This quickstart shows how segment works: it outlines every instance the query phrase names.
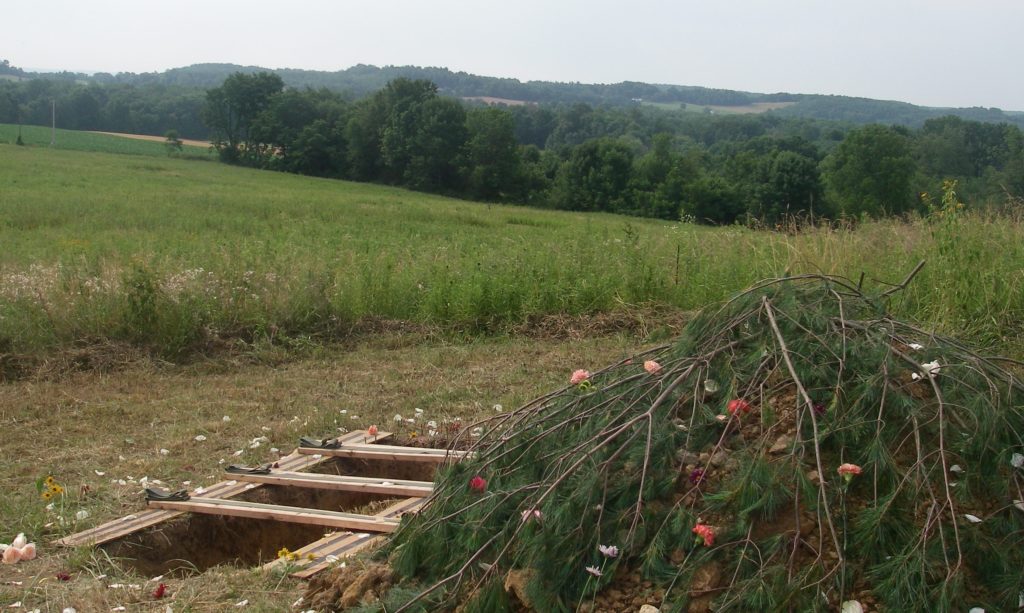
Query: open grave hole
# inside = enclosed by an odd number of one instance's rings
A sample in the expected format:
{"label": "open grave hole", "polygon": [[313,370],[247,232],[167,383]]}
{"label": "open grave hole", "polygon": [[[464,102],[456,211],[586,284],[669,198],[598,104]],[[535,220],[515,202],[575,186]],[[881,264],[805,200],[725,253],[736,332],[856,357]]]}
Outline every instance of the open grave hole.
{"label": "open grave hole", "polygon": [[[183,574],[201,572],[218,565],[253,566],[273,561],[282,547],[294,551],[338,530],[328,527],[271,520],[189,513],[100,546],[104,551],[127,568],[147,576],[172,573]],[[264,485],[235,496],[232,500],[323,510],[373,514],[402,499],[389,495],[288,486]],[[312,473],[372,477],[401,480],[433,481],[436,464],[342,458],[332,458],[306,472]]]}

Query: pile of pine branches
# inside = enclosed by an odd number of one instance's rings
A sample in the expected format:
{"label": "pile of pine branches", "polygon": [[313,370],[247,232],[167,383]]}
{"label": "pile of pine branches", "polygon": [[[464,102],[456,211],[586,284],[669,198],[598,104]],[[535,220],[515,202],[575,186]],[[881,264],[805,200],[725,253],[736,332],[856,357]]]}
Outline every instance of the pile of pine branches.
{"label": "pile of pine branches", "polygon": [[574,611],[624,574],[638,569],[660,589],[662,611],[712,607],[715,611],[834,610],[854,600],[894,610],[1016,610],[1024,587],[1024,492],[1024,405],[1013,361],[984,355],[963,344],[888,316],[884,303],[893,290],[871,296],[846,279],[812,275],[765,282],[697,316],[675,342],[592,374],[579,372],[569,386],[483,423],[484,434],[472,445],[478,456],[445,470],[426,509],[403,525],[383,553],[405,583],[384,600],[386,610],[432,610],[459,605],[466,611],[502,611],[524,604],[540,611]]}

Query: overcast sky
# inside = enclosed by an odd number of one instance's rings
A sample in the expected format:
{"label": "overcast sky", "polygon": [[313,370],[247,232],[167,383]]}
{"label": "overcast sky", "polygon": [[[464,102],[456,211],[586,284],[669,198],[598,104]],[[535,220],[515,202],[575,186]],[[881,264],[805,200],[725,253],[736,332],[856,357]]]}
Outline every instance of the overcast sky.
{"label": "overcast sky", "polygon": [[503,2],[440,0],[37,0],[4,3],[0,58],[24,68],[117,72],[149,72],[208,61],[337,71],[355,64],[441,66],[472,73],[521,79],[610,83],[628,80],[769,92],[827,93],[906,101],[931,106],[991,106],[1024,111],[1024,80],[1019,76],[1024,53],[1024,0],[657,0],[508,0]]}

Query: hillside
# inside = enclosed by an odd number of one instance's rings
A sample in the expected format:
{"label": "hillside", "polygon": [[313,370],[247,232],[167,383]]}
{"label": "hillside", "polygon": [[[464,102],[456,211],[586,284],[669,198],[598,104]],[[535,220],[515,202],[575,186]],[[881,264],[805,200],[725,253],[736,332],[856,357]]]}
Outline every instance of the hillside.
{"label": "hillside", "polygon": [[496,98],[540,104],[563,104],[584,103],[594,105],[628,106],[651,102],[665,108],[686,108],[728,113],[730,107],[746,112],[761,112],[780,103],[790,103],[783,108],[771,111],[787,117],[833,120],[857,124],[875,123],[920,126],[928,119],[948,115],[979,121],[1012,123],[1024,128],[1024,114],[992,108],[936,108],[919,106],[903,102],[822,94],[782,93],[760,93],[671,84],[653,84],[629,81],[611,84],[594,84],[539,81],[521,81],[517,79],[475,75],[440,67],[358,65],[334,72],[287,68],[277,69],[221,63],[206,63],[171,69],[158,73],[128,73],[87,75],[72,73],[25,73],[36,78],[56,78],[109,84],[158,85],[206,89],[218,86],[232,73],[270,71],[277,73],[288,86],[298,88],[325,88],[361,97],[381,89],[388,81],[400,77],[430,80],[437,84],[443,94],[463,98]]}

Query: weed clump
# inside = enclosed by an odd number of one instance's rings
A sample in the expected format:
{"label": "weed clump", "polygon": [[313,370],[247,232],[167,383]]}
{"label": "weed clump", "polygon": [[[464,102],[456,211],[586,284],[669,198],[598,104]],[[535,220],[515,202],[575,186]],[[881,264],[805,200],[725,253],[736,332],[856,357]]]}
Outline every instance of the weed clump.
{"label": "weed clump", "polygon": [[889,316],[884,304],[893,291],[869,293],[843,278],[808,275],[761,283],[731,300],[699,314],[674,342],[611,366],[511,412],[483,421],[484,434],[473,446],[478,455],[440,474],[434,496],[418,516],[405,522],[384,551],[399,580],[386,609],[417,610],[460,606],[465,611],[514,610],[522,604],[541,611],[613,608],[606,594],[618,593],[626,577],[648,587],[644,597],[664,611],[838,610],[844,602],[857,601],[867,609],[949,611],[975,606],[993,610],[1015,610],[1024,588],[1024,551],[1015,545],[1024,526],[1024,418],[1021,382],[1011,361],[984,355],[962,343]]}

